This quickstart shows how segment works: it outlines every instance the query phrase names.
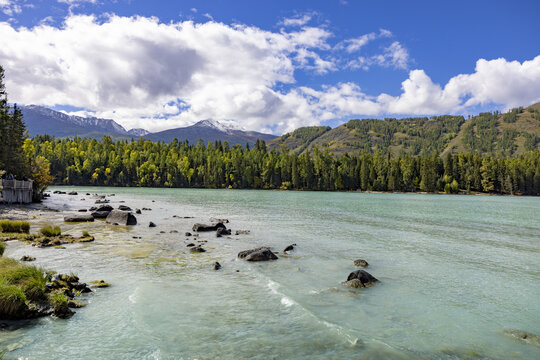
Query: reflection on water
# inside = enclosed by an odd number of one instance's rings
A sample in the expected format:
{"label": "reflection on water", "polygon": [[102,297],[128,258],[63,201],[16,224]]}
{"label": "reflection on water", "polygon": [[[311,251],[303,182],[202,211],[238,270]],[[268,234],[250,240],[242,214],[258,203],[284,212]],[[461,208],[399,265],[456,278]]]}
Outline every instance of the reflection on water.
{"label": "reflection on water", "polygon": [[[97,238],[94,243],[66,245],[66,249],[36,249],[19,242],[11,242],[5,255],[17,258],[27,254],[37,257],[37,265],[63,272],[74,271],[85,281],[102,279],[114,285],[87,296],[89,304],[69,320],[39,319],[27,327],[0,331],[0,347],[9,349],[8,358],[103,359],[200,359],[277,358],[296,359],[540,359],[539,344],[520,342],[504,333],[504,329],[517,329],[540,334],[540,267],[540,202],[535,198],[256,191],[172,189],[130,189],[76,188],[79,193],[116,193],[110,204],[116,207],[123,201],[132,208],[153,208],[137,216],[139,225],[132,227],[114,227],[99,221],[90,224],[62,224],[63,232],[79,236],[85,229]],[[185,236],[195,222],[207,222],[210,217],[228,218],[230,229],[251,229],[251,234],[216,238],[214,233],[203,233],[197,238]],[[367,270],[382,282],[369,289],[349,289],[339,285],[354,268],[353,259],[364,258],[371,264]],[[296,250],[274,262],[250,263],[235,259],[238,251],[264,245],[279,251],[296,242]],[[88,208],[94,204],[89,196],[54,195],[47,204],[64,210]],[[32,232],[47,223],[62,222],[63,213],[46,212],[32,219]],[[203,245],[207,252],[193,255],[186,246],[190,242]],[[211,266],[216,260],[224,267],[217,272]],[[147,227],[150,221],[158,225],[154,228]]]}

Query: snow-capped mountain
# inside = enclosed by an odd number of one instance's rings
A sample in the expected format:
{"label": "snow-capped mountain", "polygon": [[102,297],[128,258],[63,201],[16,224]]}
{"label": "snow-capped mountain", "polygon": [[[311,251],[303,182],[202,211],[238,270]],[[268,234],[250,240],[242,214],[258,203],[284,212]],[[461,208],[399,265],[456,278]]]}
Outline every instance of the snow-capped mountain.
{"label": "snow-capped mountain", "polygon": [[187,140],[194,145],[201,139],[206,143],[210,141],[228,141],[230,145],[237,144],[245,145],[247,143],[251,145],[255,143],[258,138],[267,141],[276,138],[276,136],[242,129],[232,120],[216,120],[210,119],[202,120],[191,126],[152,133],[144,129],[138,128],[127,131],[123,126],[110,119],[103,119],[92,117],[87,118],[79,116],[70,115],[40,106],[34,105],[20,106],[25,124],[31,136],[47,134],[59,138],[80,136],[100,139],[105,135],[118,139],[125,139],[143,137],[148,140],[170,142],[175,138],[179,141]]}

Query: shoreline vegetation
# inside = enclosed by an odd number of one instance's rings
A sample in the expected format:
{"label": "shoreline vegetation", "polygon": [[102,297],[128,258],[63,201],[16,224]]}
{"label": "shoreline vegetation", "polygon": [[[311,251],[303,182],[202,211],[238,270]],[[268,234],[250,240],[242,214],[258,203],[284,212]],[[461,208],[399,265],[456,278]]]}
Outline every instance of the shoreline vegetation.
{"label": "shoreline vegetation", "polygon": [[[30,222],[22,220],[13,220],[1,219],[0,224],[0,320],[7,321],[25,320],[52,315],[56,317],[65,319],[71,317],[75,313],[70,309],[84,307],[85,303],[75,299],[86,293],[92,292],[90,286],[81,282],[75,274],[61,274],[34,266],[23,264],[23,262],[36,261],[35,257],[25,255],[19,260],[3,257],[5,251],[7,247],[6,242],[12,240],[17,240],[36,247],[49,247],[64,248],[62,244],[81,242],[89,242],[95,239],[86,232],[80,237],[74,237],[70,235],[62,235],[59,226],[43,226],[37,234],[30,234]],[[106,283],[102,281],[90,282],[93,287],[108,287]]]}

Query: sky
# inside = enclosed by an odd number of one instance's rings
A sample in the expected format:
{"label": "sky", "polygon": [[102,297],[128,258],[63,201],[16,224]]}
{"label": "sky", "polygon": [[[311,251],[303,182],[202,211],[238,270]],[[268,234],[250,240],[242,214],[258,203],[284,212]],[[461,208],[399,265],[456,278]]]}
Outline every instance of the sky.
{"label": "sky", "polygon": [[0,65],[4,67],[10,103],[42,105],[71,114],[113,119],[128,129],[141,128],[156,131],[189,125],[204,119],[224,121],[244,129],[281,134],[303,126],[325,125],[336,126],[353,118],[374,118],[441,115],[446,114],[467,115],[529,105],[540,101],[540,0],[372,1],[359,0],[263,1],[226,0],[168,1],[117,0],[0,0]]}

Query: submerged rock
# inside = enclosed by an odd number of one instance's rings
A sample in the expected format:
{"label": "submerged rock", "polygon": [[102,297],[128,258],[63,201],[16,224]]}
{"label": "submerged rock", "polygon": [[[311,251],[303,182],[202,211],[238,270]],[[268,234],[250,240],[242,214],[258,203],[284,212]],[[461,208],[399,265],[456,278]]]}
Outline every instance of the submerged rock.
{"label": "submerged rock", "polygon": [[126,226],[136,225],[137,224],[137,220],[135,216],[129,212],[124,211],[120,210],[112,210],[107,217],[106,220],[107,223]]}
{"label": "submerged rock", "polygon": [[64,221],[67,222],[92,222],[94,221],[94,217],[92,215],[84,214],[78,214],[74,215],[67,215],[64,217]]}
{"label": "submerged rock", "polygon": [[20,261],[24,261],[29,262],[37,260],[35,259],[37,258],[27,255],[25,255],[20,258]]}
{"label": "submerged rock", "polygon": [[192,230],[196,232],[201,232],[216,231],[220,228],[226,228],[224,224],[222,223],[210,224],[212,225],[197,223],[195,225],[194,223]]}
{"label": "submerged rock", "polygon": [[358,267],[368,268],[367,267],[369,266],[368,262],[362,259],[356,259],[358,260],[354,260],[354,265]]}
{"label": "submerged rock", "polygon": [[149,227],[156,227],[156,224],[150,221],[149,223]]}
{"label": "submerged rock", "polygon": [[238,253],[238,258],[243,259],[247,261],[263,261],[276,260],[279,258],[267,247],[259,247],[254,249],[242,251],[243,252]]}
{"label": "submerged rock", "polygon": [[536,335],[532,333],[520,330],[514,329],[506,329],[502,332],[507,336],[512,337],[529,344],[533,344],[540,345],[540,336]]}
{"label": "submerged rock", "polygon": [[221,219],[212,217],[208,220],[212,223],[229,223],[229,220],[227,219]]}
{"label": "submerged rock", "polygon": [[222,268],[220,267],[222,267],[220,263],[216,261],[215,263],[214,261],[213,268],[214,270],[218,270]]}
{"label": "submerged rock", "polygon": [[69,195],[77,195],[79,194],[75,191],[72,191],[67,194]]}
{"label": "submerged rock", "polygon": [[136,209],[135,213],[137,214],[141,214],[142,213],[140,209]]}
{"label": "submerged rock", "polygon": [[87,212],[87,209],[79,209],[78,212]]}
{"label": "submerged rock", "polygon": [[199,246],[195,246],[190,248],[190,252],[195,253],[199,253],[206,252],[206,250],[200,246],[198,245]]}
{"label": "submerged rock", "polygon": [[250,230],[237,230],[235,233],[235,235],[241,235],[250,234]]}
{"label": "submerged rock", "polygon": [[364,288],[373,286],[373,285],[380,280],[377,279],[367,272],[363,270],[356,270],[358,271],[351,272],[348,277],[346,282],[343,282],[342,285],[343,285],[355,288]]}
{"label": "submerged rock", "polygon": [[103,280],[96,280],[94,281],[90,281],[91,286],[95,288],[101,288],[110,287],[110,284],[106,282]]}
{"label": "submerged rock", "polygon": [[186,231],[185,236],[189,236],[188,237],[193,235],[189,232],[187,232]]}

